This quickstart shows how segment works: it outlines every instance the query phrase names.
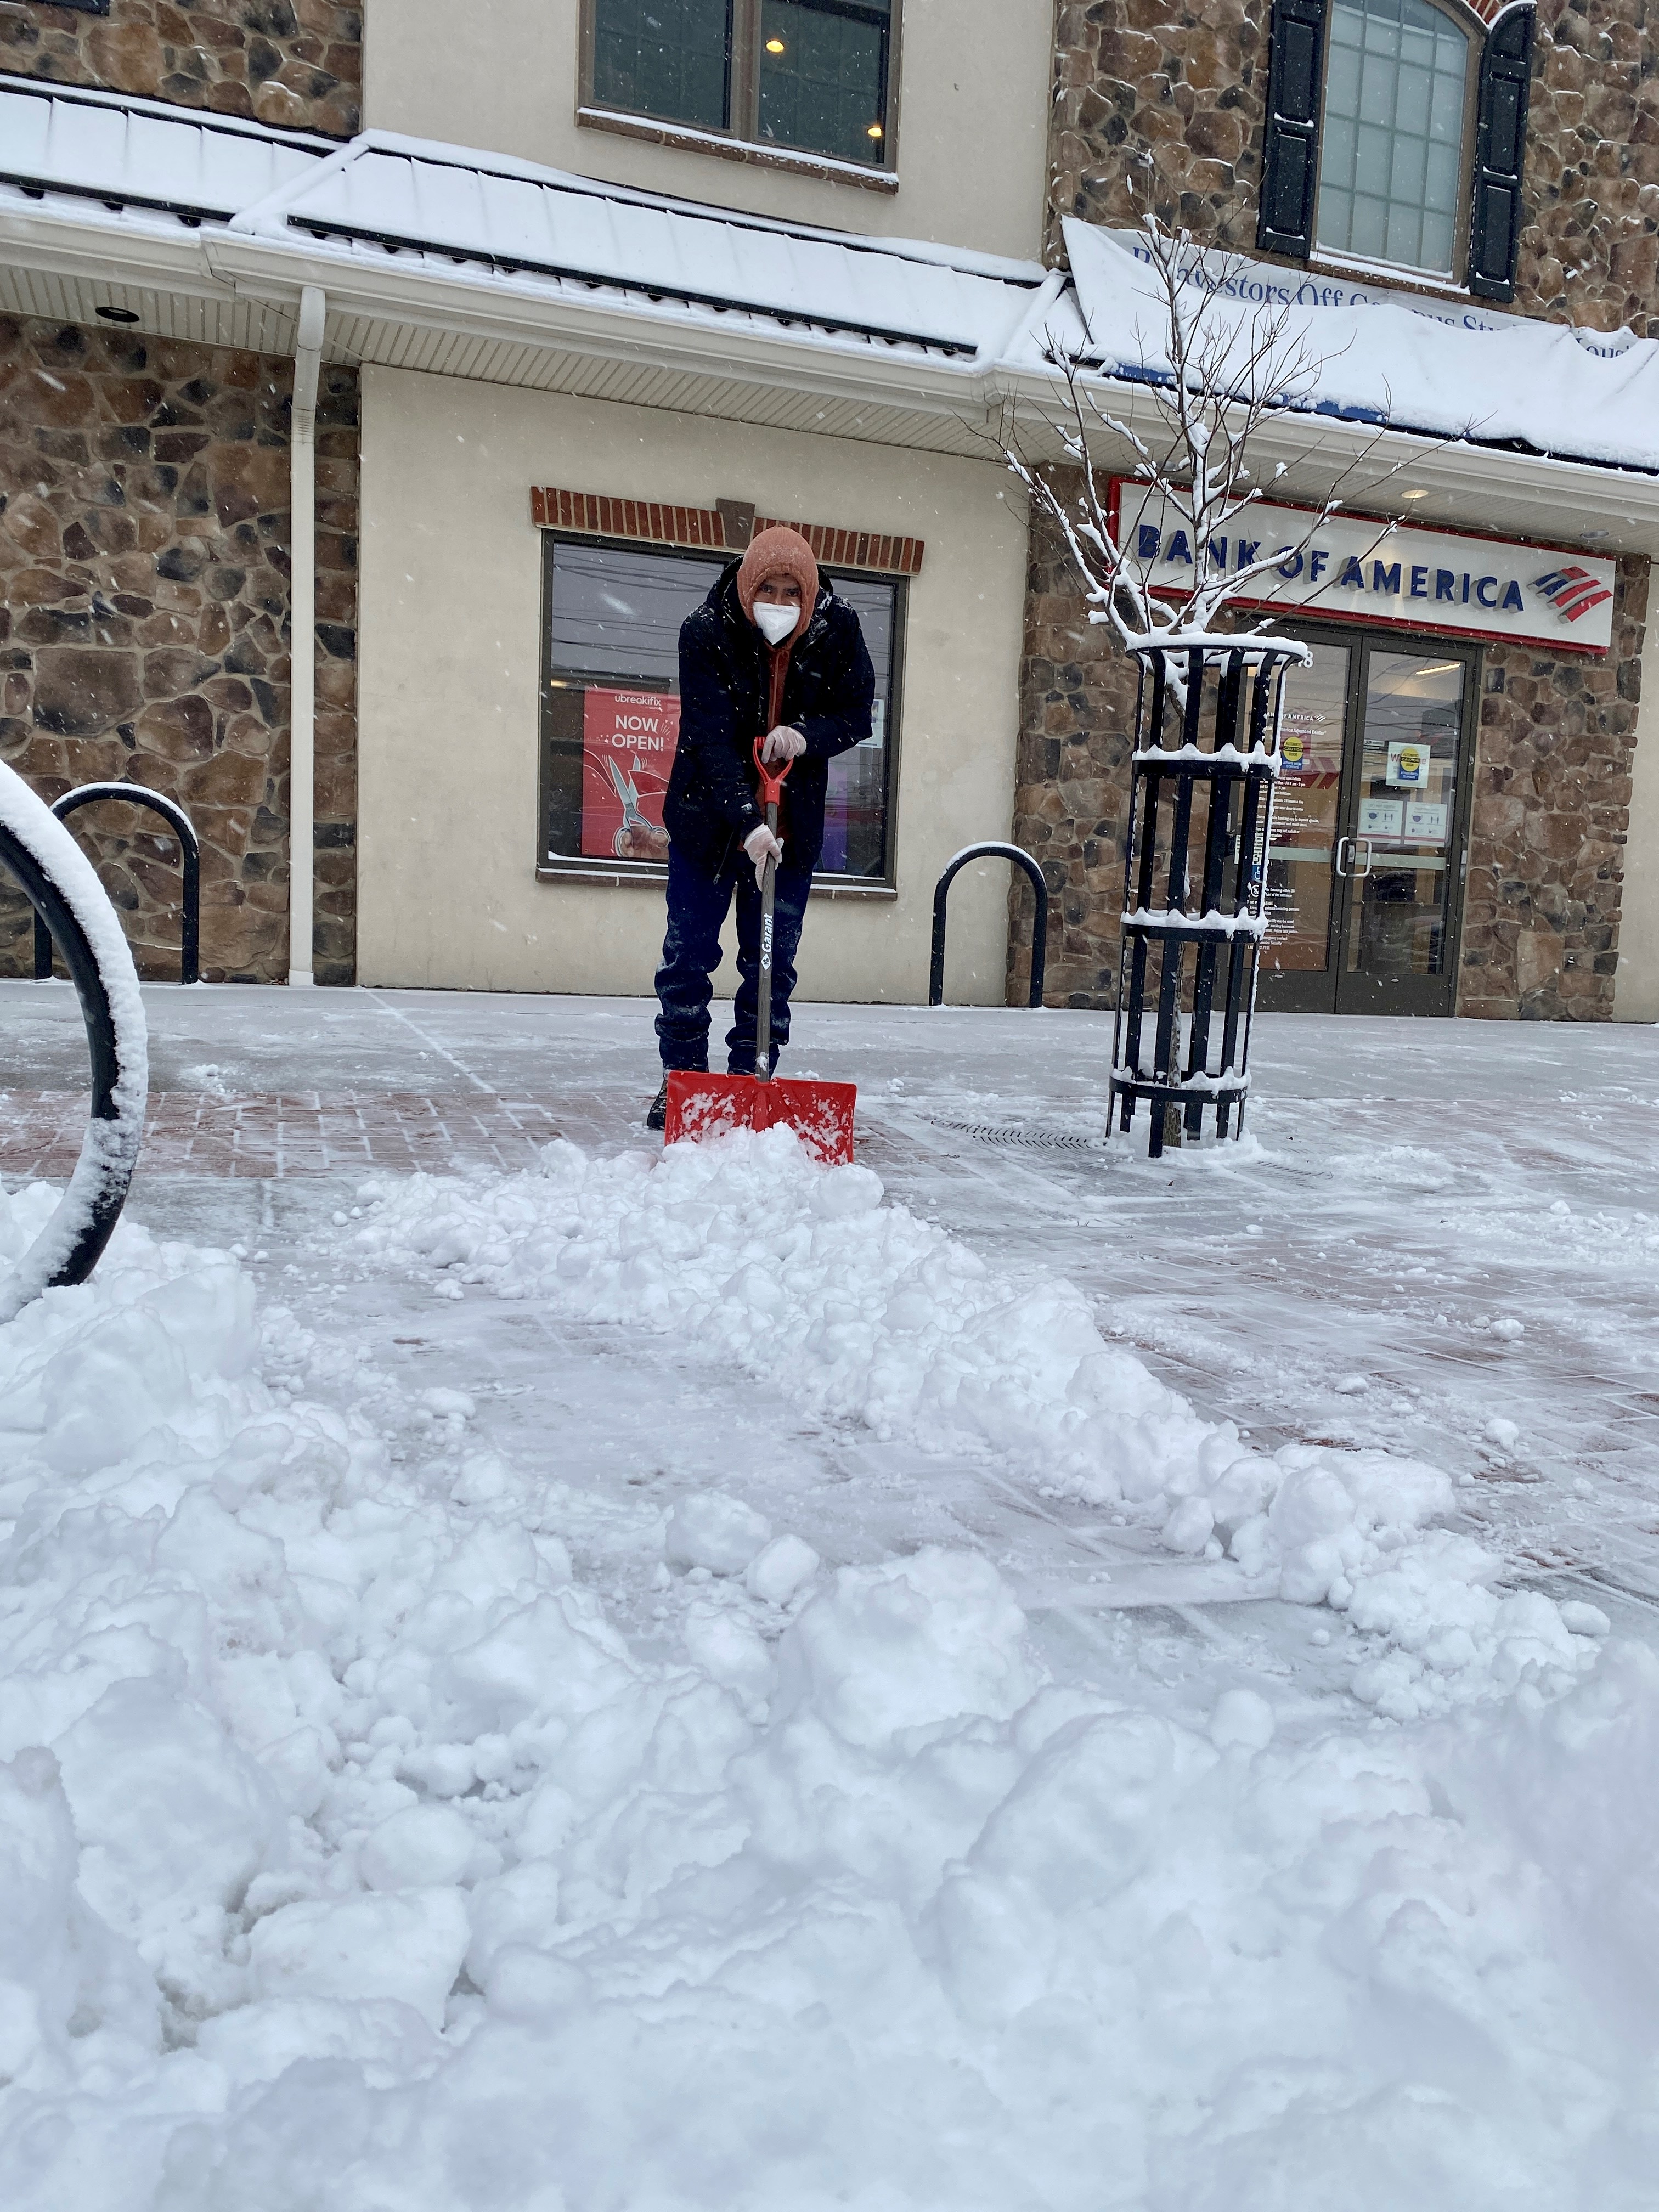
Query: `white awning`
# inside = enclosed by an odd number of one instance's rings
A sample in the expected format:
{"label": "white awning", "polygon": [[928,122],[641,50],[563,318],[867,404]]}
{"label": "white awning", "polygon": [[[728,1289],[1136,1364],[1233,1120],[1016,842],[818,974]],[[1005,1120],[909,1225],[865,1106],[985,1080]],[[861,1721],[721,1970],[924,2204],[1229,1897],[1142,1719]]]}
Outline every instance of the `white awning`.
{"label": "white awning", "polygon": [[221,222],[304,176],[335,149],[326,139],[132,98],[13,78],[0,79],[0,180],[26,192],[50,191],[102,202],[108,208],[143,208],[169,214],[187,222]]}
{"label": "white awning", "polygon": [[613,289],[709,315],[746,310],[823,337],[915,348],[966,362],[995,356],[1044,272],[1034,264],[960,267],[933,249],[872,239],[848,239],[724,210],[702,208],[447,145],[371,131],[348,150],[235,218],[234,231],[255,238],[370,246],[481,268],[509,277]]}

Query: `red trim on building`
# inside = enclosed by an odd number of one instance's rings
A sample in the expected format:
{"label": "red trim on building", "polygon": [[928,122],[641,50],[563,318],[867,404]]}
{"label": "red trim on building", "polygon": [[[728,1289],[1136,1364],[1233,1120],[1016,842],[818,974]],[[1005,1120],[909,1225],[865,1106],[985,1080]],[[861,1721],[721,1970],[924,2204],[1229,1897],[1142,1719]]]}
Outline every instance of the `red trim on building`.
{"label": "red trim on building", "polygon": [[[744,544],[728,539],[723,517],[718,510],[672,507],[544,487],[532,487],[531,514],[533,527],[703,550],[740,552]],[[756,532],[782,524],[799,532],[809,543],[817,559],[825,567],[910,576],[921,573],[926,541],[907,537],[855,532],[833,526],[757,514],[752,527]]]}

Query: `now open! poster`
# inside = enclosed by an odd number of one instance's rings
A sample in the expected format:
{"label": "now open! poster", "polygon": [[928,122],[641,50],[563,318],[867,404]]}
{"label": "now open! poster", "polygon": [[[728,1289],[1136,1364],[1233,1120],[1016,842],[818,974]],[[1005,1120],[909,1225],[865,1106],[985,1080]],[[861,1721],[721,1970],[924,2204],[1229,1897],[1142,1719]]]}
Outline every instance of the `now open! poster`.
{"label": "now open! poster", "polygon": [[680,702],[678,696],[591,686],[585,692],[583,714],[583,776],[580,850],[583,856],[660,861],[666,859],[670,841],[662,822],[662,808],[678,738]]}

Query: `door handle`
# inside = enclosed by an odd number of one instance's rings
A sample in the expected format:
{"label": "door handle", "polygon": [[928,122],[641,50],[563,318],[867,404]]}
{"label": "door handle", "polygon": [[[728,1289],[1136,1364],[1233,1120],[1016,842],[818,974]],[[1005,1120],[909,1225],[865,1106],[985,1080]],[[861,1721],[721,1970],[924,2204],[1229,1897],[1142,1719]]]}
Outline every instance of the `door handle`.
{"label": "door handle", "polygon": [[1335,874],[1340,878],[1347,876],[1348,872],[1344,860],[1353,842],[1352,838],[1345,836],[1338,839],[1334,850],[1334,863]]}
{"label": "door handle", "polygon": [[1363,866],[1356,868],[1354,872],[1356,878],[1367,878],[1371,872],[1373,860],[1372,842],[1370,838],[1362,837],[1355,841],[1364,847],[1364,862]]}

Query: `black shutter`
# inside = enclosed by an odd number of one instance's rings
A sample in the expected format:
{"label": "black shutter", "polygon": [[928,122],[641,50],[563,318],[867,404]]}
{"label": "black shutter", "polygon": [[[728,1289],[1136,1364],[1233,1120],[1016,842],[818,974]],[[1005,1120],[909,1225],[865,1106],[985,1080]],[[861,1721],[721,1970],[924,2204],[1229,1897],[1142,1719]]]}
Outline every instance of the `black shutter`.
{"label": "black shutter", "polygon": [[1472,197],[1472,218],[1468,287],[1477,297],[1502,301],[1513,300],[1520,231],[1522,222],[1522,180],[1534,26],[1534,9],[1526,5],[1504,17],[1487,38],[1480,70],[1477,136]]}
{"label": "black shutter", "polygon": [[1317,147],[1325,43],[1326,0],[1274,0],[1272,15],[1271,57],[1257,234],[1258,248],[1305,258],[1311,250],[1317,167]]}

